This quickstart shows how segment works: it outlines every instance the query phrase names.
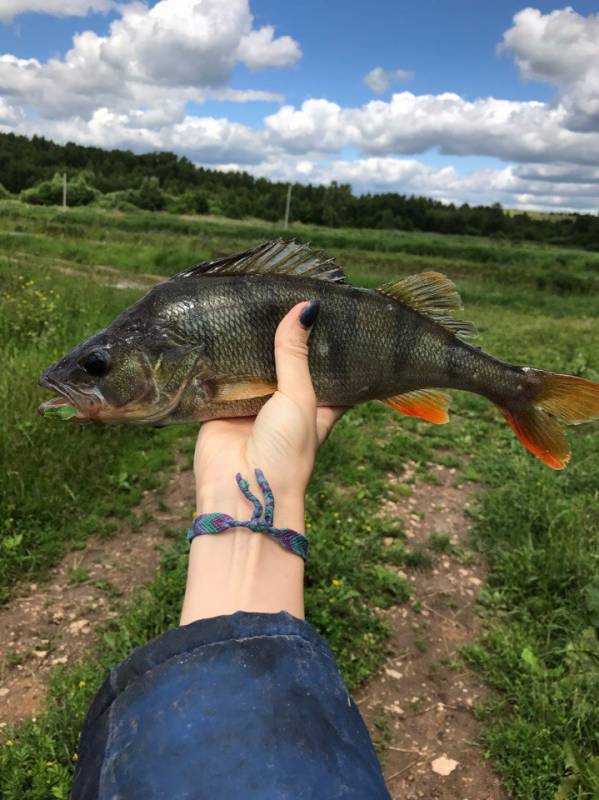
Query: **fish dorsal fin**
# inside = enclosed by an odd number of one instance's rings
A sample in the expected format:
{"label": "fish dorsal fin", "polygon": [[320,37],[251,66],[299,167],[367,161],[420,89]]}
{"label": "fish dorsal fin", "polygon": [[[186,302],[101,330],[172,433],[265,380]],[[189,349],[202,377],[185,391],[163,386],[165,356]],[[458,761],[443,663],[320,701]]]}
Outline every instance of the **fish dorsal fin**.
{"label": "fish dorsal fin", "polygon": [[327,258],[320,252],[311,251],[307,244],[299,244],[294,241],[284,241],[279,239],[264,243],[250,250],[208,262],[199,263],[175,275],[171,280],[176,280],[204,276],[219,276],[243,274],[281,274],[319,279],[339,283],[345,283],[345,275],[332,258]]}
{"label": "fish dorsal fin", "polygon": [[477,328],[471,323],[454,317],[452,311],[461,309],[462,305],[460,297],[453,283],[444,274],[430,271],[406,277],[394,283],[389,283],[379,287],[377,291],[391,297],[418,312],[430,318],[458,337],[463,338],[478,336]]}

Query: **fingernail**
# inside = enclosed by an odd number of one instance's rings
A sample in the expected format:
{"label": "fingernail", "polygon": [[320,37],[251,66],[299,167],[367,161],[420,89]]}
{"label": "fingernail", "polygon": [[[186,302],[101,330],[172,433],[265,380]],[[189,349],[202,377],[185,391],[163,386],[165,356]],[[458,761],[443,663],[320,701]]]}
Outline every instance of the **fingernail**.
{"label": "fingernail", "polygon": [[309,329],[315,321],[320,309],[320,300],[316,299],[312,299],[309,303],[302,311],[299,317],[300,324],[306,329]]}

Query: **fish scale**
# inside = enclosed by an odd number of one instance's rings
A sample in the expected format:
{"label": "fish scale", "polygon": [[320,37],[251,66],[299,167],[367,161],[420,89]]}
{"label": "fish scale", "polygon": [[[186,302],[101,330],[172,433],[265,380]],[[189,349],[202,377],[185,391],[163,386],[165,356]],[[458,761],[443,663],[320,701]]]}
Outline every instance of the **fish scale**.
{"label": "fish scale", "polygon": [[480,394],[495,403],[525,446],[552,468],[562,469],[570,458],[569,448],[559,423],[577,424],[599,418],[599,384],[579,378],[508,364],[463,341],[476,332],[471,324],[454,316],[461,303],[454,285],[444,276],[431,271],[407,277],[373,291],[350,286],[334,261],[295,243],[276,240],[238,254],[192,266],[152,290],[105,329],[81,343],[43,374],[39,383],[60,395],[39,407],[42,413],[69,405],[76,409],[73,420],[113,423],[168,424],[256,414],[277,386],[273,346],[276,328],[289,309],[302,300],[320,299],[320,311],[309,339],[309,367],[319,404],[349,406],[372,399],[382,400],[401,413],[437,423],[447,422],[448,398],[439,389],[459,389]]}

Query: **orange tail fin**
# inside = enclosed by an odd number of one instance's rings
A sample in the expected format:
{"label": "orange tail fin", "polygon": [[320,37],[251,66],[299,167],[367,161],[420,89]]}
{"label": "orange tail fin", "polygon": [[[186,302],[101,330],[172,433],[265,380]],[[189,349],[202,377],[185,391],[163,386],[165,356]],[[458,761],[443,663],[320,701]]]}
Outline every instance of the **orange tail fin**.
{"label": "orange tail fin", "polygon": [[599,384],[582,378],[534,370],[526,370],[530,375],[532,400],[528,403],[521,401],[509,407],[498,405],[501,411],[520,440],[528,450],[554,469],[563,469],[570,458],[570,449],[564,433],[559,423],[569,424],[578,424],[599,419]]}

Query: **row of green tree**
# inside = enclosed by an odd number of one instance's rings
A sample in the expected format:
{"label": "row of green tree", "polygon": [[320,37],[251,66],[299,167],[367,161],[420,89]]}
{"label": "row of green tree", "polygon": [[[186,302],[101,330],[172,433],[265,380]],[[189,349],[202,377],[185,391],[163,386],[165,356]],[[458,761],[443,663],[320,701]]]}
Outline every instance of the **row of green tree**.
{"label": "row of green tree", "polygon": [[[30,138],[9,133],[0,135],[0,181],[6,194],[18,195],[25,203],[58,204],[62,202],[62,173],[68,173],[68,205],[96,203],[106,208],[164,210],[180,213],[217,213],[234,218],[255,217],[271,221],[281,220],[284,212],[287,184],[254,177],[244,172],[223,172],[196,166],[188,159],[165,151],[140,155],[124,150],[106,150],[69,143],[60,145],[41,137]],[[599,217],[590,214],[540,215],[505,212],[500,205],[478,206],[446,204],[427,198],[394,193],[353,195],[350,185],[333,183],[329,186],[294,184],[290,220],[336,227],[379,228],[490,236],[581,246],[599,250]]]}

